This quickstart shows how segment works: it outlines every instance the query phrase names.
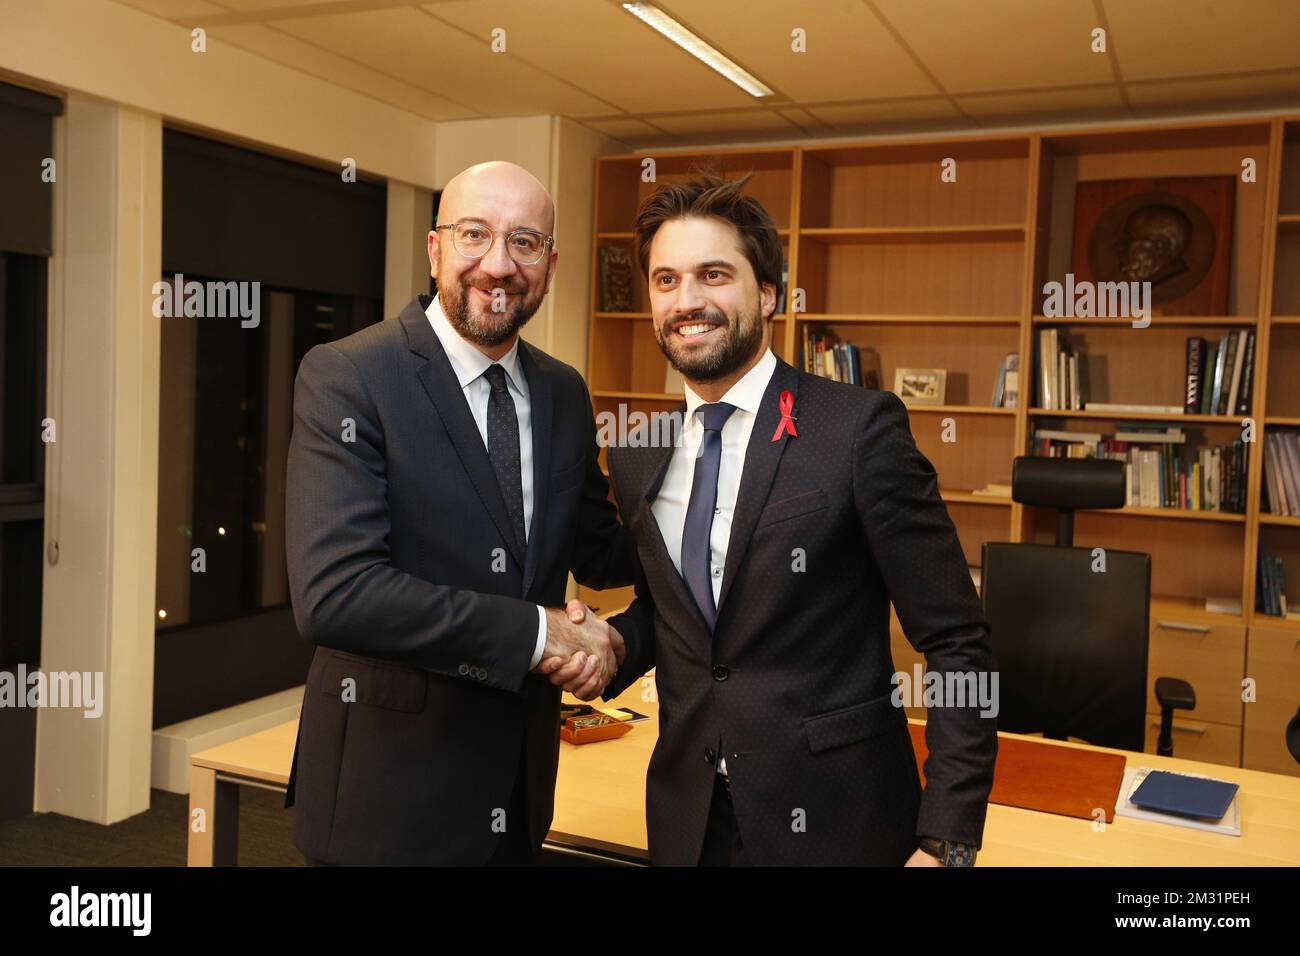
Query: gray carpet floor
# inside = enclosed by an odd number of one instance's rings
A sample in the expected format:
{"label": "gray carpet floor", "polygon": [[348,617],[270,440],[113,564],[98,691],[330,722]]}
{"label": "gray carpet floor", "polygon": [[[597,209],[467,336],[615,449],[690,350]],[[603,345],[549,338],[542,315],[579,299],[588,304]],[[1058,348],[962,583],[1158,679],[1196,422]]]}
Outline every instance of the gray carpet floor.
{"label": "gray carpet floor", "polygon": [[[0,866],[147,866],[186,866],[188,796],[152,789],[150,810],[108,827],[52,813],[31,814],[0,823]],[[239,865],[244,866],[305,866],[305,860],[292,843],[292,809],[283,808],[284,795],[246,786],[240,790],[239,837]]]}

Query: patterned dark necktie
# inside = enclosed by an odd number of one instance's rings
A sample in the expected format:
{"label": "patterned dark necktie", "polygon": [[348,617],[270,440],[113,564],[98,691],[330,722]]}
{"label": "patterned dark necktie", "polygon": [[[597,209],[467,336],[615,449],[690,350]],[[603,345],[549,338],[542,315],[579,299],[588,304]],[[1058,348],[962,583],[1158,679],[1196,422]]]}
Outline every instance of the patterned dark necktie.
{"label": "patterned dark necktie", "polygon": [[526,546],[522,484],[521,459],[518,422],[514,401],[508,390],[505,369],[499,364],[493,363],[482,373],[491,385],[487,413],[487,445],[490,460],[500,488],[517,542],[522,552]]}
{"label": "patterned dark necktie", "polygon": [[704,429],[700,452],[695,464],[693,481],[687,508],[682,541],[681,564],[683,576],[711,631],[717,618],[712,583],[710,536],[715,511],[722,445],[721,429],[735,408],[732,404],[718,402],[699,406],[696,410]]}

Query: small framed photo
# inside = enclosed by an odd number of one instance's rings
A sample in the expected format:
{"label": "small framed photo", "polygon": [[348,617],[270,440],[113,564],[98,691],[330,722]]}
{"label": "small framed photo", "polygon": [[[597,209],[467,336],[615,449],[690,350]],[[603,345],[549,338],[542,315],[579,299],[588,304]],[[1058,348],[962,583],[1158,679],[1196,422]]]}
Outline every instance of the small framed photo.
{"label": "small framed photo", "polygon": [[906,405],[940,405],[944,403],[946,384],[946,369],[898,368],[895,372],[894,391]]}

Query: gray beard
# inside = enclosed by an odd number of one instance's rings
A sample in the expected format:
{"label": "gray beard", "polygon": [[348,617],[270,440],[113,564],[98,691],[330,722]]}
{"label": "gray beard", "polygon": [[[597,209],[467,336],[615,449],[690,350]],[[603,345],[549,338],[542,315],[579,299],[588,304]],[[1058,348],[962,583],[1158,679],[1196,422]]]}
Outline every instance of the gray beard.
{"label": "gray beard", "polygon": [[500,315],[505,321],[500,324],[486,322],[471,312],[469,305],[469,285],[460,283],[454,302],[446,303],[451,308],[443,309],[450,323],[463,338],[475,344],[487,347],[494,347],[510,340],[529,321],[540,305],[540,299],[534,304],[525,299],[519,302],[507,313],[490,313],[494,316]]}

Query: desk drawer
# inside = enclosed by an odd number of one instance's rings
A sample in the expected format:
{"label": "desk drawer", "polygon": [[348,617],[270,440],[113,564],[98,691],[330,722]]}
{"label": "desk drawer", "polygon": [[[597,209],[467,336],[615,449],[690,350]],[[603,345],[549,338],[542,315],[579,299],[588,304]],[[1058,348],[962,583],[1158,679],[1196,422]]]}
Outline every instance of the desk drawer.
{"label": "desk drawer", "polygon": [[1187,718],[1198,725],[1209,722],[1240,726],[1242,719],[1241,682],[1245,666],[1245,627],[1239,624],[1210,623],[1192,616],[1164,613],[1153,605],[1149,643],[1147,713],[1159,714],[1159,709],[1153,689],[1158,676],[1181,678],[1190,683],[1195,691],[1197,703],[1194,712],[1179,711],[1176,716]]}
{"label": "desk drawer", "polygon": [[1244,766],[1250,769],[1300,776],[1300,766],[1287,749],[1284,737],[1287,725],[1300,705],[1300,630],[1268,626],[1252,626],[1249,631],[1247,674],[1256,680],[1256,700],[1245,705]]}
{"label": "desk drawer", "polygon": [[[1177,758],[1240,767],[1241,745],[1241,729],[1239,725],[1227,725],[1175,716],[1172,727],[1173,745],[1173,756]],[[1160,722],[1160,714],[1147,714],[1144,753],[1156,754]]]}

